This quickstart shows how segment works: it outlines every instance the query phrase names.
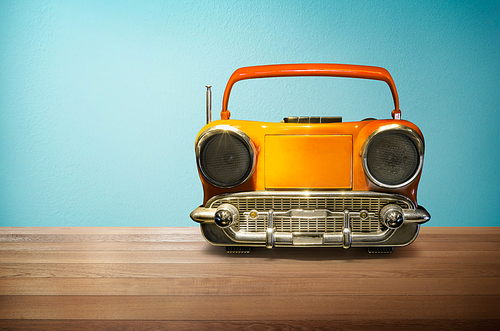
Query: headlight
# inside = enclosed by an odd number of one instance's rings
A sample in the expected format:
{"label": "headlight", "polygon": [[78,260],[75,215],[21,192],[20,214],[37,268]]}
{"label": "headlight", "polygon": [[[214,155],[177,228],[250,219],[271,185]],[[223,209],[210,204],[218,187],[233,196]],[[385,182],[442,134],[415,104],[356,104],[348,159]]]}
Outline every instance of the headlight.
{"label": "headlight", "polygon": [[417,132],[408,127],[397,124],[381,127],[370,135],[364,145],[363,150],[363,167],[366,174],[372,182],[382,187],[389,188],[397,188],[405,186],[414,180],[417,176],[421,169],[423,164],[424,148],[423,140]]}
{"label": "headlight", "polygon": [[229,126],[215,126],[202,133],[199,137],[196,146],[196,154],[198,166],[203,177],[210,183],[215,186],[223,188],[229,188],[237,186],[243,183],[252,175],[255,165],[255,148],[252,142],[246,134],[239,130]]}

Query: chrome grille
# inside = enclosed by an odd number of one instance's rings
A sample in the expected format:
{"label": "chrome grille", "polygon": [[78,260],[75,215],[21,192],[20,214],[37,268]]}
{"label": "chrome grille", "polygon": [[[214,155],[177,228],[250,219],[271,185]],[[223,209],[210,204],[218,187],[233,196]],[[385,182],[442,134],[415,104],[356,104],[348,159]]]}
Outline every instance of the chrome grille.
{"label": "chrome grille", "polygon": [[343,216],[328,216],[324,218],[300,218],[302,217],[292,218],[284,216],[274,216],[274,223],[276,227],[276,232],[296,232],[319,233],[341,232],[343,224]]}
{"label": "chrome grille", "polygon": [[[386,195],[382,197],[363,196],[359,197],[350,195],[308,197],[298,196],[272,196],[268,195],[256,196],[233,195],[216,199],[209,203],[207,207],[217,208],[220,204],[227,203],[234,205],[240,211],[240,221],[236,230],[243,232],[265,232],[267,227],[267,211],[274,210],[273,224],[277,232],[331,233],[342,232],[344,222],[343,213],[347,210],[350,214],[351,226],[353,233],[376,233],[384,229],[379,220],[379,212],[382,207],[388,204],[397,204],[403,208],[412,208],[411,204],[405,200],[390,197]],[[300,217],[300,211],[317,211],[312,216]],[[257,212],[259,216],[253,218],[249,215],[252,211]],[[316,214],[324,212],[324,215],[317,216]]]}

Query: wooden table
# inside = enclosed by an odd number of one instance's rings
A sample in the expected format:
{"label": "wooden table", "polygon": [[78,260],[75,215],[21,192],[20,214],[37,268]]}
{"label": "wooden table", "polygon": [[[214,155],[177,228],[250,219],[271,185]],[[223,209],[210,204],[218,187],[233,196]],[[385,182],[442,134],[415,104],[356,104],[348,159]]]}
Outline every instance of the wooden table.
{"label": "wooden table", "polygon": [[130,330],[157,329],[191,330],[316,330],[369,329],[400,330],[441,329],[458,330],[497,329],[500,322],[500,228],[423,227],[416,242],[389,255],[368,254],[364,249],[328,249],[324,248],[256,249],[250,254],[226,254],[224,249],[211,246],[204,241],[198,227],[176,228],[4,228],[0,229],[0,329],[75,330],[117,329]]}

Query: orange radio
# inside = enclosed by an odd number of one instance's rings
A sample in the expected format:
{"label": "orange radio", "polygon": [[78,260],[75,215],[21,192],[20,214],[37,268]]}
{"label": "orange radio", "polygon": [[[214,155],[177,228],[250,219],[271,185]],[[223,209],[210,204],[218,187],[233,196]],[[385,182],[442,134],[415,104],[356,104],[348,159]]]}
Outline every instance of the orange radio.
{"label": "orange radio", "polygon": [[[195,146],[196,160],[204,192],[203,204],[191,213],[191,218],[200,224],[204,238],[213,245],[225,246],[228,253],[250,252],[251,247],[310,247],[323,246],[348,248],[353,247],[366,247],[371,253],[391,253],[395,247],[408,245],[417,237],[420,225],[430,219],[429,213],[417,203],[417,190],[424,159],[424,138],[418,126],[401,118],[398,95],[394,82],[388,71],[380,67],[336,64],[282,64],[239,68],[232,74],[225,89],[220,120],[211,121],[211,89],[207,86],[207,123],[197,136]],[[247,79],[292,76],[327,76],[379,80],[387,83],[392,93],[394,104],[390,119],[377,120],[372,118],[354,122],[345,122],[339,117],[289,116],[278,123],[230,119],[228,104],[231,89],[236,82]]]}

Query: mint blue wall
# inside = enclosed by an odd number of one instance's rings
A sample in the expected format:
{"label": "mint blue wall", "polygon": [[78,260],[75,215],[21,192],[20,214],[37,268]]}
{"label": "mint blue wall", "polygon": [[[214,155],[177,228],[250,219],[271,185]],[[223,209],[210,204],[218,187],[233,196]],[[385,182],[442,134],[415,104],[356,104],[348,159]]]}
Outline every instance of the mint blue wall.
{"label": "mint blue wall", "polygon": [[[350,63],[383,66],[391,72],[398,88],[404,118],[417,123],[425,134],[427,146],[424,169],[418,201],[432,213],[431,226],[500,226],[498,211],[500,195],[500,140],[497,132],[500,121],[500,8],[498,1],[289,1],[51,1],[0,1],[0,226],[194,226],[188,215],[203,199],[194,159],[194,139],[205,120],[205,84],[213,85],[214,118],[219,113],[224,86],[231,73],[240,66],[279,63],[312,62]],[[230,105],[234,118],[276,121],[287,115],[342,115],[346,121],[369,117],[388,118],[392,107],[390,92],[384,83],[330,78],[291,78],[240,82],[235,86]]]}

